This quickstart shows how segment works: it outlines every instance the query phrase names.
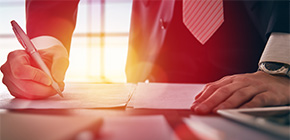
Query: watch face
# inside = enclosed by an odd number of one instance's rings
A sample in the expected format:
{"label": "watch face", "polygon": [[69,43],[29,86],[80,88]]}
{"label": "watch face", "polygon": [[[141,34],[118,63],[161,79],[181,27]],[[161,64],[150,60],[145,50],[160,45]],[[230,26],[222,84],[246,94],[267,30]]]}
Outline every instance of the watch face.
{"label": "watch face", "polygon": [[269,63],[265,63],[265,68],[271,71],[274,71],[279,69],[283,66],[285,65],[281,63],[271,63],[267,62]]}

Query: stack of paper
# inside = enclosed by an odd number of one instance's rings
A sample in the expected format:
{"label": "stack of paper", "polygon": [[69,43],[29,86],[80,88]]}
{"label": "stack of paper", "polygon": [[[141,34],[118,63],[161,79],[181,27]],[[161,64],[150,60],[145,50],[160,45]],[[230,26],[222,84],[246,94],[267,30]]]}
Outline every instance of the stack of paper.
{"label": "stack of paper", "polygon": [[138,83],[135,93],[134,93],[129,105],[134,107],[135,108],[140,108],[161,109],[190,109],[191,105],[194,101],[194,97],[203,89],[204,85],[205,84],[178,84],[158,83]]}
{"label": "stack of paper", "polygon": [[134,91],[135,85],[133,84],[75,84],[69,83],[66,87],[63,93],[64,98],[59,97],[61,96],[56,95],[44,100],[33,100],[17,99],[10,95],[9,92],[0,93],[0,108],[5,109],[25,109],[29,108],[34,109],[54,109],[58,108],[58,109],[81,108],[104,108],[121,107],[125,107],[130,98],[133,91]]}
{"label": "stack of paper", "polygon": [[[17,99],[12,97],[7,91],[0,93],[0,108],[5,109],[25,109],[29,108],[38,109],[47,109],[56,108],[60,109],[79,108],[106,108],[121,107],[125,107],[131,98],[130,104],[127,106],[137,108],[162,109],[189,109],[194,100],[194,98],[203,88],[205,84],[179,84],[157,83],[138,83],[137,88],[135,84],[75,84],[69,83],[66,87],[63,93],[65,98],[61,98],[60,96],[56,95],[47,99],[41,100],[33,100]],[[133,97],[131,97],[133,93]]]}

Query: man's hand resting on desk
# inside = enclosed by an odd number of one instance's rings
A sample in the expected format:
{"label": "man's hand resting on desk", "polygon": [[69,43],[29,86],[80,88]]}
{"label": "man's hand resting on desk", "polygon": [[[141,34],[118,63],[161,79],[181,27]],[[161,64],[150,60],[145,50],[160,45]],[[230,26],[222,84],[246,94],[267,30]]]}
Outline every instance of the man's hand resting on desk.
{"label": "man's hand resting on desk", "polygon": [[270,75],[261,71],[249,74],[242,74],[230,76],[225,77],[217,81],[206,85],[202,92],[196,96],[196,101],[192,104],[191,110],[198,114],[207,114],[213,112],[215,112],[219,109],[241,108],[260,107],[266,106],[285,105],[290,103],[290,79],[285,77],[277,76]]}
{"label": "man's hand resting on desk", "polygon": [[[38,67],[33,61],[30,56],[26,52],[25,50],[16,50],[9,53],[6,63],[2,65],[1,70],[4,76],[3,78],[3,82],[7,87],[11,94],[12,95],[18,98],[33,99],[39,99],[46,98],[53,95],[57,93],[51,86],[52,82],[48,75],[40,69]],[[65,73],[69,65],[68,54],[66,50],[63,46],[53,46],[53,47],[37,50],[46,64],[51,71],[51,73],[54,79],[59,85],[62,91],[64,87],[64,79]]]}

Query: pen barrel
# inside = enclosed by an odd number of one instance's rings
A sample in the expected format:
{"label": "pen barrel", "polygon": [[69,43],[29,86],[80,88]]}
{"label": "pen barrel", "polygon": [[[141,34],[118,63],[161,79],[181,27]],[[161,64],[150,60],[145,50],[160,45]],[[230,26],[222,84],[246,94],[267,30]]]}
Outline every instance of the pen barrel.
{"label": "pen barrel", "polygon": [[30,54],[30,55],[37,64],[39,68],[45,72],[51,79],[52,81],[53,79],[53,78],[50,72],[50,71],[42,59],[39,53],[37,51]]}
{"label": "pen barrel", "polygon": [[29,54],[37,64],[39,67],[41,69],[49,76],[52,81],[52,86],[58,93],[62,98],[63,96],[59,87],[57,83],[54,81],[49,69],[43,61],[40,55],[37,51],[37,50],[26,34],[22,29],[17,23],[17,22],[13,20],[11,23],[13,30],[18,40],[25,49],[28,54],[29,52]]}
{"label": "pen barrel", "polygon": [[52,81],[52,85],[51,85],[58,93],[62,98],[63,96],[61,93],[61,91],[57,83],[54,81],[50,71],[42,59],[40,55],[36,50],[35,52],[31,53],[30,54],[30,55],[37,64],[39,67],[41,69],[49,76]]}

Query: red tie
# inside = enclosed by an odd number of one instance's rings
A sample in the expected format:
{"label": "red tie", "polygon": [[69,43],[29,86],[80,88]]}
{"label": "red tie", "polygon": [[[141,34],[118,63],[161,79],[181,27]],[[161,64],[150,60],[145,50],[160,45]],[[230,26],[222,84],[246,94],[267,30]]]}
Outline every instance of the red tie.
{"label": "red tie", "polygon": [[205,44],[208,39],[214,34],[216,30],[220,27],[224,20],[223,13],[223,4],[222,0],[183,0],[183,21],[186,26],[190,31],[196,38],[196,39],[200,41],[201,44]]}

